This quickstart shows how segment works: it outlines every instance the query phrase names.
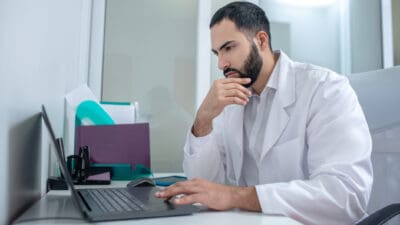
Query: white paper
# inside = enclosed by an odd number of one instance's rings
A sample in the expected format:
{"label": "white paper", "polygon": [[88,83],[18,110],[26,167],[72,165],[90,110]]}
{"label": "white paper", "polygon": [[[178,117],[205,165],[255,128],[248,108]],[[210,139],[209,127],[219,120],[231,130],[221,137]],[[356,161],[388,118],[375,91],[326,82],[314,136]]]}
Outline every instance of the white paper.
{"label": "white paper", "polygon": [[118,124],[135,123],[135,109],[133,105],[131,104],[127,105],[111,104],[100,104],[103,108],[110,116],[114,121],[117,125]]}

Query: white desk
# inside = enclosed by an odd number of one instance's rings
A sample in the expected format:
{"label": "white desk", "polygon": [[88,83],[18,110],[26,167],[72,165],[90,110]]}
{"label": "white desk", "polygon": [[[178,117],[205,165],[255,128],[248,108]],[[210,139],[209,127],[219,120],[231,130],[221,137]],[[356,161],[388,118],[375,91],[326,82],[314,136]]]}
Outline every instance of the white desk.
{"label": "white desk", "polygon": [[[124,224],[135,225],[152,225],[156,224],[171,225],[188,224],[195,225],[199,224],[204,225],[212,224],[225,225],[241,225],[245,224],[258,225],[298,225],[299,223],[289,218],[281,216],[275,216],[237,210],[220,212],[207,210],[202,211],[188,216],[169,217],[131,220],[109,222],[93,223],[89,223],[83,220],[71,219],[62,219],[36,220],[21,222],[16,224],[87,224],[116,225],[120,225]],[[33,216],[38,210],[42,212],[44,211],[54,215],[59,216],[63,213],[65,217],[79,218],[80,214],[75,208],[71,201],[69,191],[50,191],[46,196],[32,206],[22,217],[27,218],[36,218]],[[113,181],[111,187],[123,187],[126,185],[127,181]],[[95,187],[92,185],[88,186],[78,186],[77,188]],[[109,185],[103,185],[106,188],[111,186]]]}

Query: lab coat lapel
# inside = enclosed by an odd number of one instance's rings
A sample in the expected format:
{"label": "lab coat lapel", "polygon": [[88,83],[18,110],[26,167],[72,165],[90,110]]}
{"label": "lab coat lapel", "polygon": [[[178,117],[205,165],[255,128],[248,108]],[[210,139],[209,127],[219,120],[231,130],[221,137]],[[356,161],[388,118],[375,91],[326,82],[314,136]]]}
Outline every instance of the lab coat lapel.
{"label": "lab coat lapel", "polygon": [[230,129],[226,129],[226,137],[229,154],[232,161],[235,177],[236,182],[239,182],[242,167],[243,159],[243,122],[244,106],[239,106],[234,105],[230,107],[225,127]]}
{"label": "lab coat lapel", "polygon": [[291,68],[291,60],[281,51],[280,60],[280,70],[278,74],[277,88],[273,102],[271,108],[266,129],[266,133],[262,150],[261,159],[263,159],[277,141],[281,135],[285,128],[289,120],[290,116],[287,112],[285,108],[289,106],[294,103],[296,97],[295,94],[295,74],[292,72],[290,72]]}
{"label": "lab coat lapel", "polygon": [[268,124],[266,128],[266,133],[264,141],[263,149],[262,151],[261,158],[262,160],[271,148],[276,142],[285,128],[289,120],[289,117],[283,106],[281,101],[279,99],[275,98],[270,112],[268,120]]}

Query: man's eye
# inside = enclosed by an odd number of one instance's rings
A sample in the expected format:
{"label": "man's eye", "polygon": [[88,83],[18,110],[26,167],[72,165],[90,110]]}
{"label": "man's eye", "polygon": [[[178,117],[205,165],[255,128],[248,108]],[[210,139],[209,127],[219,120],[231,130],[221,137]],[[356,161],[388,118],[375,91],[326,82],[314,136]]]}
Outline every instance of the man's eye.
{"label": "man's eye", "polygon": [[224,49],[227,51],[231,50],[232,47],[230,46],[228,46]]}

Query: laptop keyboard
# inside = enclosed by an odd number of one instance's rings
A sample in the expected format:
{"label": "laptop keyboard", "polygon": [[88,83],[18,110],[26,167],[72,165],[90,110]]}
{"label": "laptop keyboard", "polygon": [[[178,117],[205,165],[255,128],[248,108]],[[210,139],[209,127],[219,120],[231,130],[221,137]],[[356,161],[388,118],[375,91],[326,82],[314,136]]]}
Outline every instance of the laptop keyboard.
{"label": "laptop keyboard", "polygon": [[85,196],[90,196],[96,203],[100,209],[104,212],[118,213],[136,211],[141,211],[146,209],[144,204],[138,199],[134,196],[128,193],[127,189],[122,188],[114,188],[116,189],[108,188],[102,189],[94,189],[86,190],[84,189],[79,191]]}

